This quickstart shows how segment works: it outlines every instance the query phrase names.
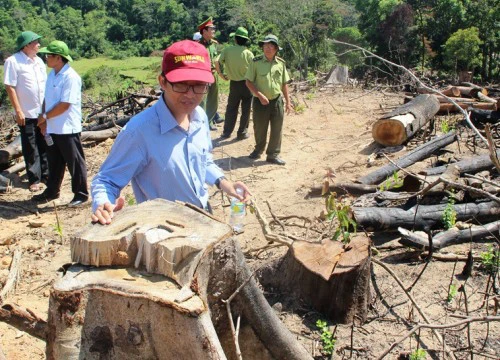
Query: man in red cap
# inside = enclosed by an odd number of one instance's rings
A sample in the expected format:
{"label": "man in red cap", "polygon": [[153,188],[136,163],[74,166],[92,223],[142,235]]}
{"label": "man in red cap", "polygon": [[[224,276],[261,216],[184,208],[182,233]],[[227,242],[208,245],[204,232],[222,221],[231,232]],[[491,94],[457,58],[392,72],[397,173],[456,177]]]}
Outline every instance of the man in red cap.
{"label": "man in red cap", "polygon": [[219,123],[224,121],[217,112],[218,108],[218,79],[215,75],[216,71],[215,62],[218,54],[217,49],[218,42],[214,39],[215,35],[215,26],[211,17],[199,24],[198,29],[201,35],[201,38],[198,42],[206,47],[207,51],[209,52],[212,74],[214,74],[214,82],[210,87],[208,92],[201,105],[206,112],[209,120],[211,130],[216,130],[215,123]]}
{"label": "man in red cap", "polygon": [[[162,72],[157,79],[164,93],[156,104],[133,117],[119,134],[108,157],[93,180],[91,189],[93,200],[92,221],[104,224],[110,224],[114,212],[122,208],[125,200],[120,195],[121,190],[131,181],[137,203],[157,198],[188,202],[210,211],[208,200],[209,196],[207,185],[215,185],[230,196],[245,201],[249,199],[250,194],[246,186],[240,182],[233,183],[225,178],[221,169],[214,163],[211,152],[212,146],[206,113],[198,106],[214,80],[210,64],[209,54],[202,45],[191,40],[185,40],[173,44],[165,50],[162,65]],[[238,188],[244,191],[242,196],[237,193]]]}

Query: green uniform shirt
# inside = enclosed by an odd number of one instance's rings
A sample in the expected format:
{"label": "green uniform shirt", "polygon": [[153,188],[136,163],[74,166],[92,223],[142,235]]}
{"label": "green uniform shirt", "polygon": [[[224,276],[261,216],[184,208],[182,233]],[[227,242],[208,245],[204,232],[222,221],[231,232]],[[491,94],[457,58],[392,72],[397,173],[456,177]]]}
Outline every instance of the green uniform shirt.
{"label": "green uniform shirt", "polygon": [[240,81],[245,80],[245,76],[250,63],[251,63],[254,56],[253,53],[244,46],[238,45],[233,45],[235,46],[230,46],[223,49],[218,59],[219,63],[225,65],[225,70],[226,74],[230,80],[235,81]]}
{"label": "green uniform shirt", "polygon": [[286,69],[286,65],[284,60],[276,56],[272,61],[268,61],[264,55],[262,55],[254,58],[250,64],[246,74],[245,78],[253,83],[257,88],[261,92],[270,100],[277,98],[281,94],[283,85],[289,82],[290,78]]}
{"label": "green uniform shirt", "polygon": [[211,70],[215,72],[215,60],[217,56],[217,45],[218,43],[214,40],[210,40],[210,42],[205,41],[203,38],[198,42],[201,44],[205,46],[206,47],[210,57],[211,63]]}

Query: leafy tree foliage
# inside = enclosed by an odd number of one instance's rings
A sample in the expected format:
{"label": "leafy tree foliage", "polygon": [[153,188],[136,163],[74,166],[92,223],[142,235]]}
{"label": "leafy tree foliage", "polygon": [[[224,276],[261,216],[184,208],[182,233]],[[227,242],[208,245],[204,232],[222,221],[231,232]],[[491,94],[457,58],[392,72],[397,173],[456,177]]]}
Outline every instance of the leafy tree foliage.
{"label": "leafy tree foliage", "polygon": [[479,48],[482,42],[479,38],[479,32],[477,28],[472,27],[467,29],[459,30],[450,36],[445,45],[445,57],[446,61],[453,69],[460,70],[470,70],[480,65],[481,63],[481,55]]}

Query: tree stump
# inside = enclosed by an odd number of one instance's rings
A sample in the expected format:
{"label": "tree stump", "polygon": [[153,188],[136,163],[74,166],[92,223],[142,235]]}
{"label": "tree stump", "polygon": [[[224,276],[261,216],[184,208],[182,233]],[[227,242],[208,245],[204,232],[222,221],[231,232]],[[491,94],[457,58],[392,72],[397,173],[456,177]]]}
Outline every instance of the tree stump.
{"label": "tree stump", "polygon": [[283,293],[291,293],[299,297],[327,316],[332,321],[338,323],[352,323],[355,318],[362,323],[366,320],[370,298],[370,239],[365,236],[356,235],[347,246],[340,242],[327,239],[320,243],[313,243],[302,241],[295,241],[285,256],[260,274],[259,279],[264,286],[277,287]]}
{"label": "tree stump", "polygon": [[[164,200],[154,200],[124,209],[113,220],[109,226],[89,225],[71,240],[72,259],[87,264],[71,266],[62,279],[54,284],[50,297],[47,339],[47,359],[237,359],[235,343],[229,322],[241,317],[241,325],[238,340],[243,359],[313,359],[284,326],[269,305],[247,267],[238,242],[233,240],[230,226],[185,206]],[[231,319],[222,300],[228,299],[241,284],[245,284],[231,302]]]}

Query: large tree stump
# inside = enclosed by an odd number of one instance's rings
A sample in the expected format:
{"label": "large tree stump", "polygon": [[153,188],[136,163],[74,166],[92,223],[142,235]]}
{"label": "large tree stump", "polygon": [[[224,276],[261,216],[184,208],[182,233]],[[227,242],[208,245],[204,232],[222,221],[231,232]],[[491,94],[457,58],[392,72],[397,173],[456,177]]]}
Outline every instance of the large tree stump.
{"label": "large tree stump", "polygon": [[6,165],[12,160],[15,158],[19,157],[22,155],[22,151],[21,140],[20,136],[17,136],[12,142],[5,147],[1,149],[0,150],[0,165]]}
{"label": "large tree stump", "polygon": [[409,139],[419,130],[432,119],[439,109],[439,102],[434,95],[423,94],[416,97],[411,101],[399,107],[381,118],[375,122],[372,128],[372,135],[374,140],[383,145],[388,146],[396,146],[401,144]]}
{"label": "large tree stump", "polygon": [[320,243],[313,243],[302,241],[295,241],[285,256],[270,267],[262,272],[259,278],[263,286],[270,286],[278,288],[281,292],[294,294],[324,314],[331,320],[338,323],[351,323],[355,318],[359,321],[364,322],[367,316],[370,299],[370,240],[366,236],[358,235],[352,239],[350,243],[346,245],[340,242],[327,239]]}
{"label": "large tree stump", "polygon": [[[100,268],[79,265],[70,267],[64,277],[54,284],[50,297],[47,342],[47,359],[238,359],[229,323],[241,316],[241,325],[238,341],[244,359],[311,359],[310,355],[284,326],[269,305],[247,267],[238,242],[233,240],[231,227],[185,206],[163,200],[154,200],[121,210],[109,226],[91,225],[71,239],[72,258]],[[231,318],[227,315],[226,305],[221,301],[229,298],[241,284],[245,284],[231,303]],[[146,268],[158,275],[138,270]]]}

